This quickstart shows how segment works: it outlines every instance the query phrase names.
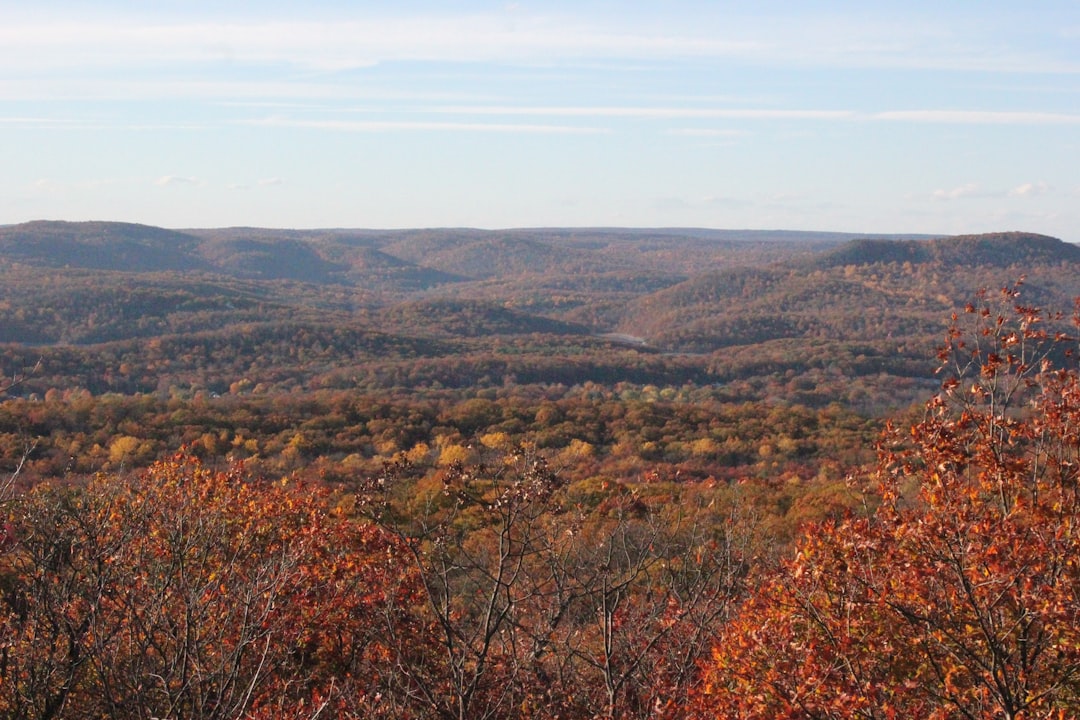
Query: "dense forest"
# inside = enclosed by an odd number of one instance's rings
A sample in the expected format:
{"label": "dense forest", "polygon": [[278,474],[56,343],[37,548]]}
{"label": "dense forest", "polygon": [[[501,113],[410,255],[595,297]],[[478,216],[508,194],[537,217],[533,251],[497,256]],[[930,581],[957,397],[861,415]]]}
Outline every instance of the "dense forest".
{"label": "dense forest", "polygon": [[170,230],[117,223],[40,223],[0,229],[0,717],[727,718],[1070,717],[1080,708],[1077,496],[1079,394],[1073,297],[1080,296],[1080,248],[1027,232],[943,238],[744,231],[587,229],[370,231]]}

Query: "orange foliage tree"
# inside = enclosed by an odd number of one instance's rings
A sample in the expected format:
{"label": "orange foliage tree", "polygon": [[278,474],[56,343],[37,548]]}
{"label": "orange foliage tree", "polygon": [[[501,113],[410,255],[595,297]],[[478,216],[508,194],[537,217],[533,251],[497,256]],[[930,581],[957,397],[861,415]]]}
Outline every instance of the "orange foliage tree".
{"label": "orange foliage tree", "polygon": [[772,576],[764,578],[716,647],[691,711],[700,718],[1066,718],[1080,713],[1080,379],[1068,338],[1050,329],[1049,315],[1019,304],[1017,289],[1009,288],[997,302],[985,294],[954,321],[942,354],[943,389],[907,436],[895,432],[882,448],[878,472],[881,503],[869,514],[809,528],[791,560]]}
{"label": "orange foliage tree", "polygon": [[285,482],[270,484],[252,481],[238,465],[222,472],[208,469],[192,458],[181,456],[159,463],[137,477],[100,476],[81,489],[40,488],[14,502],[9,540],[0,567],[0,716],[24,718],[150,718],[314,717],[323,709],[337,716],[399,716],[383,691],[392,684],[387,627],[393,626],[394,642],[407,644],[413,635],[409,609],[415,604],[416,579],[400,558],[401,546],[377,528],[357,524],[333,510],[324,491]]}

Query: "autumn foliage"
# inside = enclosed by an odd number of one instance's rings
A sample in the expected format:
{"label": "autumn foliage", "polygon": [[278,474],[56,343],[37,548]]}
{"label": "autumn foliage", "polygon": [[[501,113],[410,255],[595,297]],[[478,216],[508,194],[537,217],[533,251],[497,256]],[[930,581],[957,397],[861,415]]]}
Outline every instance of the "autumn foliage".
{"label": "autumn foliage", "polygon": [[[205,434],[193,448],[136,472],[122,468],[139,444],[117,445],[116,468],[89,479],[21,488],[11,474],[0,486],[0,718],[72,718],[405,718],[867,719],[1062,719],[1080,715],[1080,372],[1074,352],[1080,309],[1072,323],[1020,304],[1017,289],[1007,289],[954,315],[940,359],[941,390],[914,425],[890,430],[880,441],[876,467],[854,474],[844,497],[824,473],[766,477],[777,452],[796,458],[810,446],[796,430],[840,417],[787,407],[744,409],[731,417],[768,425],[776,444],[755,441],[758,477],[739,482],[651,471],[636,479],[594,459],[606,425],[619,430],[618,444],[646,449],[671,435],[701,463],[737,455],[731,441],[706,433],[687,443],[688,428],[708,429],[709,417],[647,399],[608,397],[591,421],[586,403],[542,401],[527,413],[545,428],[552,445],[516,441],[530,419],[512,415],[512,404],[477,398],[440,409],[415,407],[408,422],[444,440],[432,447],[403,429],[407,418],[381,412],[362,423],[388,447],[383,473],[360,472],[336,487],[297,480],[261,480],[255,440]],[[325,415],[288,441],[297,466],[319,454],[318,423],[344,433]],[[769,502],[808,522],[785,561],[789,525],[770,522]],[[251,463],[215,460],[221,443],[252,455]],[[357,428],[362,409],[354,402],[340,411]]]}
{"label": "autumn foliage", "polygon": [[373,479],[369,496],[351,499],[293,481],[257,481],[239,464],[216,470],[180,454],[137,475],[104,474],[81,486],[38,488],[11,498],[4,509],[10,520],[0,559],[0,716],[16,718],[506,718],[681,717],[685,697],[745,574],[739,527],[697,498],[698,514],[619,487],[591,514],[567,503],[563,482],[535,455],[506,452],[497,463],[448,468],[435,486],[393,478]]}
{"label": "autumn foliage", "polygon": [[376,528],[349,522],[327,504],[325,492],[286,483],[269,485],[250,480],[239,466],[217,472],[188,457],[177,456],[132,479],[104,475],[78,490],[42,487],[15,502],[11,543],[0,567],[0,716],[15,718],[162,718],[314,717],[320,709],[359,711],[381,706],[381,691],[390,683],[386,625],[397,627],[395,642],[408,642],[408,610],[417,587],[415,577],[399,560],[400,546]]}
{"label": "autumn foliage", "polygon": [[684,699],[697,682],[697,669],[742,585],[747,542],[745,528],[729,509],[695,507],[694,493],[650,499],[627,487],[611,488],[604,502],[590,512],[569,501],[563,482],[534,451],[519,447],[470,466],[456,465],[444,471],[437,486],[408,482],[408,465],[395,466],[365,489],[363,512],[408,547],[408,562],[423,584],[420,613],[431,620],[426,656],[395,659],[406,682],[406,696],[417,717],[458,718],[677,718],[683,715]]}
{"label": "autumn foliage", "polygon": [[925,418],[907,433],[895,433],[882,448],[879,471],[880,504],[871,514],[809,528],[796,554],[777,574],[767,577],[727,629],[706,668],[704,691],[694,700],[694,715],[703,718],[1066,718],[1080,711],[1080,419],[1080,379],[1068,337],[1051,329],[1046,314],[1017,304],[1017,291],[1009,289],[998,300],[985,296],[955,320],[942,354],[943,392],[928,404]]}

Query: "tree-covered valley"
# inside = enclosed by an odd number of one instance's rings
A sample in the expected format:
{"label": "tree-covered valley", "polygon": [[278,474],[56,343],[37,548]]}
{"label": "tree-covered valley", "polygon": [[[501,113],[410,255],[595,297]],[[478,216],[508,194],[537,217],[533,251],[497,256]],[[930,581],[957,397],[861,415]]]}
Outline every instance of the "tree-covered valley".
{"label": "tree-covered valley", "polygon": [[720,718],[1069,717],[1080,709],[1076,500],[1078,384],[1072,299],[1080,295],[1080,249],[1053,238],[1018,232],[949,237],[669,229],[367,230],[164,229],[118,223],[33,223],[0,228],[0,521],[0,717]]}

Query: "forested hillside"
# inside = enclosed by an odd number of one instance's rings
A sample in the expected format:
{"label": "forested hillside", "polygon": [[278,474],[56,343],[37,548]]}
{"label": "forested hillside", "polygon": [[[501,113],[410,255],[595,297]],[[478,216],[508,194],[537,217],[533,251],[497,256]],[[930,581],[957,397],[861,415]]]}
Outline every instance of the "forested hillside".
{"label": "forested hillside", "polygon": [[[980,287],[999,287],[1024,277],[1024,297],[1034,305],[1066,308],[1080,289],[1076,248],[1051,238],[1020,233],[954,238],[896,238],[766,232],[569,230],[282,231],[243,228],[178,232],[123,223],[38,223],[0,228],[0,362],[7,377],[26,376],[3,408],[2,448],[8,464],[18,459],[29,438],[35,444],[23,475],[31,477],[141,465],[192,442],[204,453],[248,458],[267,471],[344,478],[406,452],[437,467],[446,448],[474,446],[479,436],[494,433],[560,454],[576,474],[653,472],[663,476],[815,476],[824,465],[866,460],[843,440],[828,459],[818,439],[822,432],[850,427],[863,445],[879,421],[922,401],[936,386],[931,363],[948,318]],[[802,427],[757,420],[781,412]],[[465,406],[489,408],[467,422]]]}
{"label": "forested hillside", "polygon": [[[168,230],[128,224],[37,222],[0,229],[0,636],[0,715],[15,717],[519,717],[1047,717],[1076,710],[1079,647],[1068,628],[1074,530],[1076,329],[1067,317],[1080,290],[1080,249],[1028,232],[938,238],[704,230]],[[1007,552],[989,538],[993,527],[1009,538]],[[886,581],[880,568],[911,568]]]}

